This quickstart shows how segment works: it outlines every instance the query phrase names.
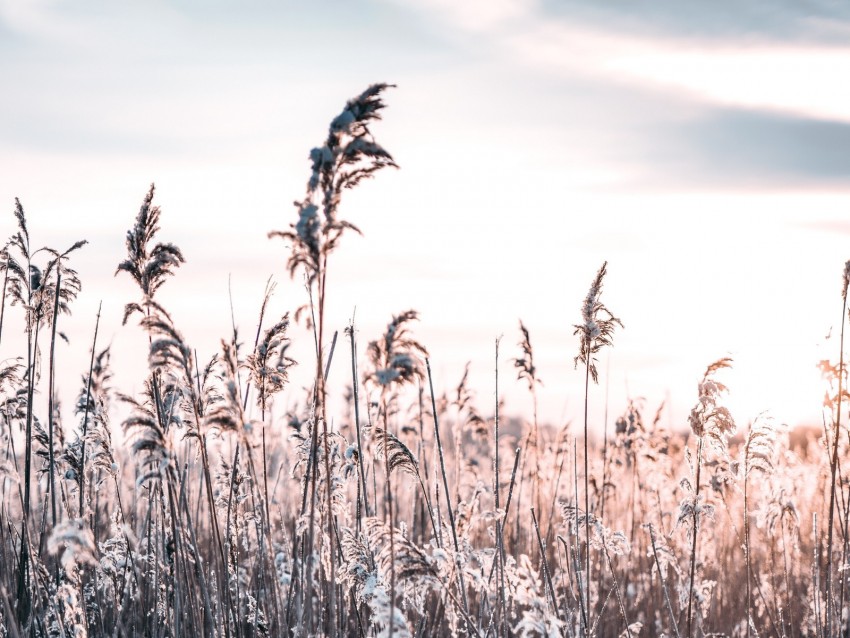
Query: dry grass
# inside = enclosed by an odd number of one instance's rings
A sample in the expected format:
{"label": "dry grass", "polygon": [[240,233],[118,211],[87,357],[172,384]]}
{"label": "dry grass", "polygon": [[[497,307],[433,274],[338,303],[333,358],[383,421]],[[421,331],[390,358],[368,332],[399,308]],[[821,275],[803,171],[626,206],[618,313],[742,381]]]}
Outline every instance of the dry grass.
{"label": "dry grass", "polygon": [[[669,431],[642,400],[630,401],[602,447],[589,435],[600,418],[585,411],[582,435],[537,423],[537,375],[530,331],[521,322],[515,360],[499,361],[507,346],[496,341],[494,384],[507,364],[532,393],[534,413],[518,425],[504,421],[498,405],[478,406],[463,377],[452,393],[436,396],[427,349],[414,338],[416,311],[399,312],[359,359],[356,326],[347,327],[351,368],[350,411],[327,415],[325,378],[333,356],[346,357],[325,320],[326,278],[342,236],[355,227],[338,216],[344,192],[395,162],[369,130],[383,111],[386,85],[375,85],[350,101],[331,124],[325,144],[311,153],[311,175],[294,224],[276,235],[288,242],[290,274],[305,273],[309,295],[294,315],[313,330],[314,384],[299,401],[305,411],[273,420],[270,405],[283,394],[295,403],[288,379],[289,316],[267,319],[268,287],[253,345],[226,338],[217,357],[203,363],[155,295],[184,261],[176,245],[156,242],[161,216],[150,187],[132,228],[118,272],[130,276],[140,295],[126,305],[125,322],[137,319],[148,335],[149,374],[140,395],[126,396],[111,385],[109,352],[98,343],[99,322],[93,331],[90,368],[84,371],[73,428],[60,424],[53,378],[74,375],[55,360],[56,320],[69,310],[81,285],[69,264],[82,241],[64,252],[32,250],[23,207],[15,205],[17,229],[2,252],[3,284],[0,337],[6,312],[24,313],[25,338],[14,336],[22,351],[0,368],[0,638],[34,636],[220,636],[480,636],[835,636],[850,631],[850,596],[847,588],[850,436],[840,408],[847,399],[843,355],[821,365],[832,384],[822,435],[793,443],[790,432],[762,418],[735,437],[736,424],[723,403],[725,358],[707,367],[685,434]],[[601,266],[577,317],[578,357],[589,396],[599,375],[594,358],[622,325],[600,301],[606,265]],[[113,447],[111,416],[118,401],[124,404],[126,446]],[[846,270],[841,319],[846,315]]]}

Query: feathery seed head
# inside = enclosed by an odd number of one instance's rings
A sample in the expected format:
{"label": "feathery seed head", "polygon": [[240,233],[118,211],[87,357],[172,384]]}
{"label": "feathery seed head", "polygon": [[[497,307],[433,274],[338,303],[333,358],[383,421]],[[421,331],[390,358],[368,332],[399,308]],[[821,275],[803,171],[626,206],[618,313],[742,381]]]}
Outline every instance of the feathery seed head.
{"label": "feathery seed head", "polygon": [[[126,239],[127,258],[118,265],[116,273],[124,271],[130,274],[139,287],[145,300],[152,299],[156,292],[164,283],[167,277],[173,275],[176,268],[185,261],[182,253],[178,247],[172,244],[158,243],[151,246],[154,237],[159,230],[160,207],[152,204],[156,185],[151,184],[138,213],[133,228],[128,231]],[[125,309],[125,324],[130,315],[141,310],[139,304],[128,304]]]}
{"label": "feathery seed head", "polygon": [[573,359],[576,367],[580,362],[586,365],[594,383],[598,383],[598,373],[595,356],[604,346],[613,345],[613,332],[616,325],[623,326],[621,320],[615,317],[600,300],[604,278],[607,272],[607,262],[604,262],[593,281],[581,309],[582,323],[574,325],[574,334],[580,336],[580,347],[579,354]]}
{"label": "feathery seed head", "polygon": [[[419,467],[418,462],[414,454],[404,443],[391,433],[381,428],[375,428],[373,436],[373,443],[375,447],[375,451],[376,459],[384,460],[385,453],[389,455],[388,463],[390,474],[397,468],[417,478],[419,471]],[[384,445],[386,438],[386,450]],[[356,448],[353,453],[356,454]]]}
{"label": "feathery seed head", "polygon": [[374,175],[379,169],[397,166],[388,152],[373,139],[368,127],[369,123],[380,118],[380,110],[384,108],[381,93],[391,85],[376,83],[357,97],[347,102],[342,112],[331,121],[325,143],[310,152],[311,171],[304,200],[295,204],[299,215],[298,221],[290,224],[290,230],[269,232],[269,237],[279,237],[291,243],[291,251],[287,264],[291,277],[299,269],[303,269],[310,285],[318,278],[323,260],[335,249],[346,230],[360,231],[352,223],[336,218],[343,191]]}
{"label": "feathery seed head", "polygon": [[846,299],[848,291],[848,286],[850,286],[850,260],[845,262],[843,274],[843,278],[842,297]]}
{"label": "feathery seed head", "polygon": [[698,401],[692,409],[688,418],[689,424],[694,434],[698,437],[705,437],[713,448],[723,457],[728,457],[728,438],[736,432],[736,425],[728,408],[719,404],[722,395],[727,392],[727,387],[715,379],[714,375],[720,370],[731,367],[732,359],[727,357],[720,359],[709,365],[704,374],[703,378],[698,385]]}
{"label": "feathery seed head", "polygon": [[407,324],[418,319],[418,313],[414,310],[409,310],[393,316],[382,339],[370,342],[367,351],[373,370],[365,377],[381,387],[388,387],[393,384],[402,385],[423,376],[422,356],[427,356],[427,350],[411,336]]}
{"label": "feathery seed head", "polygon": [[257,391],[257,403],[264,409],[270,403],[273,396],[282,390],[288,381],[289,369],[298,363],[286,354],[291,344],[286,334],[289,327],[289,316],[287,312],[280,320],[264,332],[253,353],[248,356],[245,364],[251,375],[251,380]]}
{"label": "feathery seed head", "polygon": [[95,557],[96,549],[93,534],[81,519],[70,519],[58,524],[53,530],[47,542],[48,551],[53,554],[58,554],[62,549],[61,563],[66,570],[70,569],[79,564],[97,565]]}
{"label": "feathery seed head", "polygon": [[518,371],[517,378],[526,380],[529,386],[529,390],[533,390],[536,384],[543,385],[542,381],[537,376],[537,370],[534,362],[533,349],[530,340],[530,334],[524,323],[520,320],[519,325],[522,336],[519,346],[522,350],[522,356],[513,360],[515,367]]}

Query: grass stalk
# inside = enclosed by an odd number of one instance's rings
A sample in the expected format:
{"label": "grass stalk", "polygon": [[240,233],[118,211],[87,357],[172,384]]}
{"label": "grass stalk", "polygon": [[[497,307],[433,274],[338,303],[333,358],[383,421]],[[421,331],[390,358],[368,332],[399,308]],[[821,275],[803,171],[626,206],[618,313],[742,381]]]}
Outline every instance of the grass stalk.
{"label": "grass stalk", "polygon": [[688,638],[693,637],[692,630],[695,569],[696,565],[698,541],[699,521],[699,513],[698,508],[700,492],[701,471],[703,446],[703,438],[699,436],[697,447],[695,491],[694,500],[694,506],[692,532],[692,541],[689,568],[689,582],[687,616],[687,634]]}
{"label": "grass stalk", "polygon": [[[362,442],[362,434],[360,418],[359,384],[357,372],[357,349],[356,344],[355,327],[352,320],[346,331],[349,337],[351,353],[352,393],[353,397],[356,435],[356,442],[357,446],[360,489],[360,496],[362,500],[363,509],[366,517],[371,516],[368,500],[368,490],[365,482],[366,478],[364,459],[364,452]],[[359,525],[360,514],[358,510],[358,527]]]}
{"label": "grass stalk", "polygon": [[841,412],[841,407],[844,400],[843,393],[844,363],[844,337],[847,312],[848,274],[849,261],[845,269],[842,304],[840,339],[839,343],[840,349],[838,379],[838,394],[832,440],[833,447],[831,456],[830,467],[831,475],[828,520],[826,563],[826,581],[825,588],[826,610],[826,631],[831,634],[832,630],[833,603],[832,588],[832,573],[834,521],[836,482],[836,474],[839,462],[838,455],[838,444],[840,432]]}
{"label": "grass stalk", "polygon": [[390,549],[390,609],[393,616],[389,624],[388,633],[389,638],[393,638],[396,623],[394,617],[396,605],[396,568],[394,538],[395,534],[395,518],[391,477],[389,435],[388,430],[389,426],[387,412],[386,391],[383,387],[381,395],[381,406],[380,415],[384,422],[383,433],[383,444],[385,467],[385,500],[386,506],[385,511],[390,531],[389,537]]}
{"label": "grass stalk", "polygon": [[51,514],[53,528],[57,523],[55,475],[54,438],[55,365],[55,347],[57,328],[57,320],[59,312],[59,304],[62,278],[61,268],[57,268],[57,277],[52,314],[51,337],[49,361],[48,432],[48,490],[50,494]]}
{"label": "grass stalk", "polygon": [[585,551],[585,577],[586,609],[588,615],[586,629],[589,633],[591,607],[590,594],[591,572],[590,514],[589,459],[589,430],[588,426],[589,404],[590,363],[588,362],[585,367],[584,410],[584,436],[583,441],[584,451],[583,456],[584,470],[583,475],[585,503],[585,540],[586,544]]}
{"label": "grass stalk", "polygon": [[[460,550],[454,512],[452,506],[440,433],[433,382],[430,364],[430,360],[425,358],[431,398],[435,432],[435,438],[439,457],[441,474],[445,493],[446,505],[449,517],[456,562],[462,604],[464,614],[469,618],[469,609],[462,565],[460,563]],[[467,623],[471,631],[472,625]]]}
{"label": "grass stalk", "polygon": [[603,554],[612,577],[613,586],[620,612],[624,622],[628,638],[632,638],[631,628],[621,594],[616,576],[610,557],[610,553],[606,545],[603,542],[602,546],[603,550]]}
{"label": "grass stalk", "polygon": [[80,460],[81,472],[79,484],[79,503],[78,510],[80,518],[84,518],[85,471],[86,463],[86,438],[91,400],[91,391],[97,340],[102,308],[102,301],[99,305],[94,332],[92,340],[90,363],[86,386],[86,399],[82,424],[80,456]]}
{"label": "grass stalk", "polygon": [[0,252],[0,256],[4,261],[3,265],[4,275],[3,279],[2,292],[0,295],[0,343],[2,343],[2,338],[5,315],[6,301],[9,279],[9,259],[8,246]]}
{"label": "grass stalk", "polygon": [[559,608],[549,568],[544,545],[540,532],[535,510],[532,506],[530,509],[535,533],[541,558],[542,568],[548,590],[551,597],[552,608],[552,612],[557,618]]}
{"label": "grass stalk", "polygon": [[573,511],[574,517],[572,523],[573,528],[574,546],[573,553],[577,585],[578,586],[581,617],[583,628],[583,632],[586,636],[590,634],[589,611],[589,597],[583,592],[582,573],[582,559],[580,539],[579,510],[578,504],[579,500],[578,460],[577,441],[574,437],[573,442],[573,469],[574,504]]}
{"label": "grass stalk", "polygon": [[680,638],[678,626],[669,596],[668,590],[663,578],[663,574],[658,556],[655,538],[655,533],[651,522],[648,526],[648,530],[650,537],[650,541],[656,568],[664,596],[666,606],[669,616],[676,638]]}
{"label": "grass stalk", "polygon": [[[501,508],[500,496],[501,489],[500,482],[500,421],[499,409],[500,405],[499,394],[499,347],[500,341],[498,337],[495,341],[495,364],[494,368],[495,382],[494,443],[494,473],[493,486],[496,512]],[[505,582],[504,567],[505,555],[503,532],[503,521],[507,519],[505,513],[505,517],[496,521],[496,531],[497,551],[496,562],[498,566],[499,578],[499,591],[497,624],[499,635],[507,635],[507,624],[505,594]]]}

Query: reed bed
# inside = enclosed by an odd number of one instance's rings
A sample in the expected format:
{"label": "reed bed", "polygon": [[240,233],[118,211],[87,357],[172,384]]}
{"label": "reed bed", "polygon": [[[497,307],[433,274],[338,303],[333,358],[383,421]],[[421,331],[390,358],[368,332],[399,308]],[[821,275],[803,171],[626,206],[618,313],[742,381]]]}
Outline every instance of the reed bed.
{"label": "reed bed", "polygon": [[[588,409],[601,374],[596,361],[625,324],[602,303],[607,263],[593,276],[587,298],[576,301],[576,365],[584,377],[585,404],[580,425],[553,425],[537,421],[537,388],[543,383],[535,366],[531,329],[521,322],[516,335],[494,342],[493,384],[526,383],[534,407],[531,416],[505,419],[501,405],[481,405],[467,385],[468,368],[455,379],[434,379],[427,346],[416,339],[417,311],[401,310],[389,319],[385,332],[362,342],[356,326],[329,326],[325,313],[334,254],[358,227],[342,218],[345,192],[396,163],[371,132],[384,112],[388,85],[378,84],[347,102],[321,146],[312,150],[306,190],[287,229],[269,235],[283,241],[289,275],[306,281],[304,304],[279,318],[266,316],[273,285],[268,285],[253,342],[241,342],[235,329],[210,361],[202,361],[156,295],[185,261],[179,247],[160,240],[162,214],[151,185],[127,234],[125,254],[116,246],[117,275],[128,281],[124,323],[141,325],[149,352],[142,393],[125,394],[111,384],[114,362],[100,340],[100,314],[89,335],[91,358],[87,370],[68,370],[56,357],[57,323],[70,311],[82,284],[71,265],[84,240],[64,250],[34,249],[22,203],[14,203],[14,231],[0,255],[3,277],[0,334],[19,350],[0,367],[0,638],[101,636],[334,637],[474,636],[480,638],[583,636],[850,636],[848,430],[843,348],[850,261],[843,273],[840,344],[834,360],[821,363],[828,386],[822,430],[807,435],[791,431],[765,415],[741,425],[725,406],[724,371],[734,363],[721,357],[695,382],[694,408],[677,431],[665,427],[664,408],[636,398],[623,406],[611,432],[595,438],[603,418]],[[289,322],[305,323],[312,335],[312,385],[305,392],[289,386]],[[350,370],[347,411],[329,414],[327,373],[333,360]],[[62,423],[55,380],[82,373],[73,424]],[[24,334],[2,332],[7,312],[23,317]],[[303,407],[281,416],[270,408],[283,399]],[[126,445],[113,446],[113,428],[121,428]]]}

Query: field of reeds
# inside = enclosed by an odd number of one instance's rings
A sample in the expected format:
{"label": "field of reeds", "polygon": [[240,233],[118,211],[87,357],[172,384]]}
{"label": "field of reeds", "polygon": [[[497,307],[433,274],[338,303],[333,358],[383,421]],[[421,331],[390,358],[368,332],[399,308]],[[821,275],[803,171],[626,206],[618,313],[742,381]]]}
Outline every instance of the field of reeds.
{"label": "field of reeds", "polygon": [[[168,227],[150,187],[114,261],[126,283],[125,323],[142,326],[149,355],[143,393],[126,394],[112,384],[113,360],[99,338],[101,316],[90,330],[90,362],[86,370],[70,370],[56,357],[57,319],[72,308],[82,284],[72,266],[83,241],[55,250],[41,247],[28,231],[24,206],[15,202],[13,232],[2,253],[1,339],[18,351],[0,367],[0,638],[114,636],[254,638],[265,636],[468,636],[500,638],[511,636],[838,636],[850,633],[848,430],[843,348],[850,261],[834,303],[843,320],[834,360],[820,364],[828,384],[822,428],[804,435],[765,416],[738,425],[724,403],[726,358],[706,362],[704,377],[694,379],[694,402],[688,421],[671,430],[659,409],[638,400],[610,408],[620,414],[605,430],[587,401],[604,372],[596,366],[626,320],[604,304],[607,265],[588,275],[589,292],[574,305],[575,366],[582,374],[585,400],[582,421],[563,428],[538,422],[534,338],[521,322],[514,336],[493,342],[492,383],[522,382],[535,408],[523,418],[502,414],[500,405],[478,405],[460,369],[452,392],[434,392],[454,382],[433,379],[427,346],[416,339],[417,311],[400,309],[381,334],[362,341],[356,325],[329,326],[324,315],[335,253],[358,227],[343,218],[346,191],[396,163],[371,132],[383,113],[386,85],[375,85],[353,98],[331,122],[325,143],[311,151],[308,185],[288,228],[268,233],[288,254],[289,275],[307,280],[303,303],[284,316],[267,316],[269,288],[251,341],[225,335],[218,356],[203,362],[156,294],[185,260],[179,247],[162,241]],[[309,327],[314,357],[296,364],[313,371],[307,393],[288,385],[290,321]],[[73,424],[62,423],[55,381],[81,375]],[[327,379],[331,362],[349,371],[342,413],[329,411]],[[284,396],[301,407],[284,414],[270,410]],[[11,314],[19,315],[23,331],[9,332]]]}

